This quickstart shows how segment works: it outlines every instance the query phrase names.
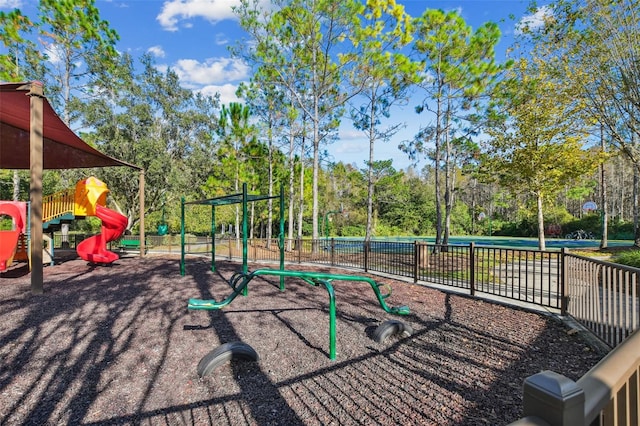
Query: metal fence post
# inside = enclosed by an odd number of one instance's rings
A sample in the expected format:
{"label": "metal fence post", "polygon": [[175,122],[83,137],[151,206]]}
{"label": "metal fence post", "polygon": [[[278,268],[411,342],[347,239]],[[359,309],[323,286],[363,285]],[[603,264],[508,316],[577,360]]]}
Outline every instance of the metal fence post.
{"label": "metal fence post", "polygon": [[364,271],[368,273],[369,261],[369,252],[370,242],[365,240],[363,243],[364,259]]}
{"label": "metal fence post", "polygon": [[584,424],[585,396],[584,391],[572,380],[560,374],[547,370],[528,377],[524,383],[523,408],[523,417],[533,416],[541,418],[552,426],[571,426]]}
{"label": "metal fence post", "polygon": [[418,283],[419,265],[418,267],[420,260],[420,242],[416,240],[415,242],[414,240],[414,262],[413,269],[414,283]]}
{"label": "metal fence post", "polygon": [[566,248],[562,246],[560,257],[560,278],[560,298],[561,296],[560,305],[561,310],[560,314],[563,316],[566,316],[569,302],[567,293],[566,278],[567,275],[565,258],[566,254]]}
{"label": "metal fence post", "polygon": [[470,293],[471,297],[475,295],[476,280],[475,275],[475,243],[471,242],[469,246],[469,267]]}
{"label": "metal fence post", "polygon": [[335,238],[332,237],[331,239],[330,252],[330,261],[332,266],[336,265],[335,264]]}

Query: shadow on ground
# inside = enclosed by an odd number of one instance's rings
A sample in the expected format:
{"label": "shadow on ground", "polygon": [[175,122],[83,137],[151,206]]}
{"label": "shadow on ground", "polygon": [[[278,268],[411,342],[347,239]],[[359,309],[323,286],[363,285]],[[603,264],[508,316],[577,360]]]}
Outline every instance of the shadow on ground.
{"label": "shadow on ground", "polygon": [[[335,283],[337,306],[337,360],[329,361],[328,298],[324,290],[295,279],[288,279],[284,293],[279,290],[277,277],[266,277],[251,283],[248,297],[240,297],[222,311],[187,311],[187,298],[221,299],[232,291],[226,282],[241,266],[223,261],[213,273],[206,261],[189,260],[185,277],[180,276],[178,259],[169,257],[123,258],[110,268],[95,267],[75,259],[45,269],[45,293],[39,297],[30,294],[28,275],[0,279],[0,361],[0,424],[100,424],[163,424],[268,425],[351,424],[504,425],[520,417],[522,381],[528,376],[549,368],[576,380],[602,357],[553,318],[384,278],[394,287],[390,305],[409,304],[413,313],[401,319],[413,327],[415,335],[400,340],[396,336],[380,344],[371,340],[371,331],[384,320],[393,318],[381,309],[367,284],[351,282]],[[201,358],[222,343],[240,340],[252,346],[260,356],[259,362],[228,362],[201,380],[195,370]]]}

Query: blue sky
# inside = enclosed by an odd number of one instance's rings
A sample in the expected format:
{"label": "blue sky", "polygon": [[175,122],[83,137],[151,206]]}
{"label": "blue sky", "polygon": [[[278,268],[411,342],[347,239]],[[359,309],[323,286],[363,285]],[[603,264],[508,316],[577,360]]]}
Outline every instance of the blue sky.
{"label": "blue sky", "polygon": [[[177,72],[184,87],[210,94],[220,92],[222,101],[226,103],[236,100],[234,93],[238,84],[250,78],[250,68],[245,64],[229,56],[228,47],[244,37],[230,6],[237,4],[237,0],[95,0],[102,19],[107,20],[120,36],[117,50],[130,52],[135,58],[147,52],[153,53],[160,67],[170,67]],[[504,37],[498,47],[498,58],[503,59],[507,48],[512,44],[516,22],[525,16],[528,0],[431,0],[397,0],[413,16],[419,16],[426,8],[439,8],[445,10],[457,9],[474,29],[489,20],[499,24]],[[414,112],[415,102],[403,108],[397,108],[391,120],[406,123],[406,128],[397,134],[391,142],[376,145],[376,160],[392,158],[394,167],[399,170],[408,167],[411,163],[405,154],[396,149],[401,140],[410,139],[429,118]],[[368,142],[345,120],[341,128],[339,140],[327,148],[333,160],[353,163],[363,169],[368,155]],[[36,0],[0,0],[0,11],[17,7],[29,16],[35,16]]]}

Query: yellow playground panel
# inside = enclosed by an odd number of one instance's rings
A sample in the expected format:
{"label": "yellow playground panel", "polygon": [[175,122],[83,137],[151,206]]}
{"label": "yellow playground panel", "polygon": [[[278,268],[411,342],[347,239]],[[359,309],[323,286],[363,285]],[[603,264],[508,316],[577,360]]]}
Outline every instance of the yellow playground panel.
{"label": "yellow playground panel", "polygon": [[83,217],[86,216],[96,216],[96,205],[106,206],[106,200],[109,190],[105,183],[94,177],[90,177],[80,181],[76,184],[75,188],[53,194],[43,198],[43,222],[48,222],[61,216],[70,215]]}

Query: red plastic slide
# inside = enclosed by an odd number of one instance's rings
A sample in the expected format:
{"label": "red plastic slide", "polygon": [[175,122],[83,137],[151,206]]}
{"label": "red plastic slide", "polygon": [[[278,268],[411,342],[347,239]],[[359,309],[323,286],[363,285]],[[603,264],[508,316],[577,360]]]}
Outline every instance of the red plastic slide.
{"label": "red plastic slide", "polygon": [[128,223],[127,217],[117,212],[97,204],[96,209],[96,216],[102,220],[101,233],[86,239],[79,243],[76,250],[79,256],[83,259],[89,262],[102,264],[111,263],[120,258],[119,255],[106,249],[106,243],[119,239],[123,234]]}
{"label": "red plastic slide", "polygon": [[0,271],[4,271],[11,263],[15,254],[18,244],[19,235],[24,232],[24,225],[21,212],[18,206],[15,204],[8,202],[6,203],[0,203],[0,215],[6,215],[12,217],[14,224],[13,230],[4,230],[0,231]]}

